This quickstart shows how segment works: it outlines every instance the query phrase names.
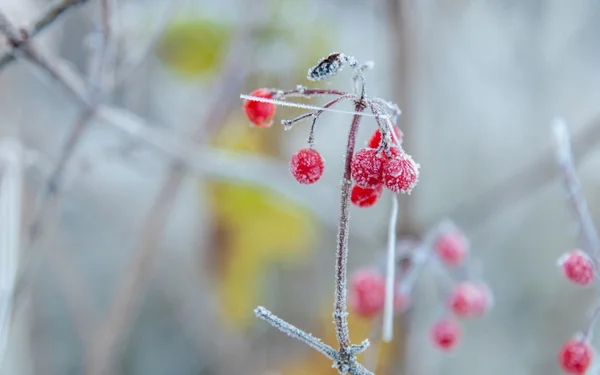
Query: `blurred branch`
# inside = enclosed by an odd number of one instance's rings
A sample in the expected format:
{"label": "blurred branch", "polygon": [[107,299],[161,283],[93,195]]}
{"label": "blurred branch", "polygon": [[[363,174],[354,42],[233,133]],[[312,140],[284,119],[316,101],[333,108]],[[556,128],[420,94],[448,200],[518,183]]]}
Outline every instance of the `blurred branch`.
{"label": "blurred branch", "polygon": [[579,234],[585,250],[593,260],[596,268],[600,265],[600,241],[593,221],[588,209],[586,201],[581,191],[581,185],[577,177],[573,161],[570,137],[566,124],[561,119],[555,119],[553,125],[553,130],[556,142],[556,159],[561,171],[569,203],[579,227]]}
{"label": "blurred branch", "polygon": [[[448,216],[472,230],[489,221],[491,217],[516,204],[537,191],[556,178],[556,165],[554,148],[550,147],[531,163],[516,172],[502,182],[475,197],[462,202],[453,209]],[[586,155],[595,149],[600,141],[600,117],[592,121],[579,132],[573,136],[573,162],[576,166]]]}
{"label": "blurred branch", "polygon": [[[23,39],[15,45],[13,42],[13,47],[15,47],[22,43],[25,43],[34,37],[57,20],[62,15],[70,9],[87,2],[89,0],[63,0],[52,5],[43,13],[30,29],[21,31],[22,36],[18,39]],[[14,55],[14,51],[12,51],[0,56],[0,70],[1,70],[16,59]]]}
{"label": "blurred branch", "polygon": [[[151,209],[141,232],[140,241],[134,251],[134,256],[122,282],[105,323],[98,332],[98,339],[93,346],[87,374],[102,375],[110,373],[114,362],[136,308],[143,286],[151,271],[158,249],[164,228],[179,190],[188,172],[182,161],[178,160],[172,163],[165,182]],[[195,129],[192,135],[192,142],[199,143],[203,140],[206,129],[214,130],[223,123],[232,105],[238,101],[236,93],[241,91],[243,78],[247,69],[246,58],[252,51],[254,31],[261,19],[254,20],[252,16],[245,18],[249,20],[238,30],[237,38],[233,43],[226,63],[214,85],[212,105],[209,106],[209,113],[202,124]],[[252,4],[252,8],[256,8],[257,4]]]}

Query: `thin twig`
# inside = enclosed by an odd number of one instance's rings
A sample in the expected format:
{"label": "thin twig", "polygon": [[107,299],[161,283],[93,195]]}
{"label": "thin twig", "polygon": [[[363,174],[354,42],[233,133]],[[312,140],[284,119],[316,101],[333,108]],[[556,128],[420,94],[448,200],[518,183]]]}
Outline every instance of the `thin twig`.
{"label": "thin twig", "polygon": [[[31,28],[23,31],[26,41],[30,40],[53,23],[69,10],[79,5],[85,4],[88,0],[63,0],[51,5],[40,17]],[[0,57],[0,70],[1,70],[16,59],[12,50],[11,52],[6,53]]]}
{"label": "thin twig", "polygon": [[398,213],[398,199],[396,194],[393,194],[392,203],[392,208],[390,216],[388,232],[387,260],[385,300],[382,333],[382,340],[385,342],[391,342],[393,335],[393,323],[395,284],[395,276],[396,262],[395,258],[396,252],[396,229]]}
{"label": "thin twig", "polygon": [[556,142],[556,156],[557,162],[560,168],[563,181],[567,193],[567,197],[576,220],[578,224],[579,233],[584,249],[592,257],[597,269],[600,265],[600,241],[595,226],[588,209],[586,201],[581,191],[581,186],[575,170],[571,148],[569,132],[566,125],[562,119],[555,119],[553,123],[553,130]]}

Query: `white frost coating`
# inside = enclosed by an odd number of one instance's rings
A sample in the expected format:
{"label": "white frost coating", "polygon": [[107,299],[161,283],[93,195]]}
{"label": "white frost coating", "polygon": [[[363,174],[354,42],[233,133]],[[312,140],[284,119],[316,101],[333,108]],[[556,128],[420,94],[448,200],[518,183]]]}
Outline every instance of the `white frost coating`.
{"label": "white frost coating", "polygon": [[391,342],[393,335],[393,323],[394,301],[395,268],[396,261],[395,259],[396,251],[395,247],[396,243],[396,230],[398,211],[398,199],[396,194],[393,194],[392,207],[389,224],[388,233],[388,242],[386,270],[386,284],[383,322],[382,337],[383,342]]}
{"label": "white frost coating", "polygon": [[[239,99],[242,99],[270,103],[283,106],[305,109],[320,110],[318,111],[329,112],[346,114],[355,115],[359,115],[367,117],[375,117],[375,115],[370,113],[364,112],[348,111],[335,109],[316,106],[309,105],[298,103],[283,101],[272,99],[258,97],[242,94]],[[383,114],[378,116],[381,118],[390,118],[390,116],[386,114]]]}

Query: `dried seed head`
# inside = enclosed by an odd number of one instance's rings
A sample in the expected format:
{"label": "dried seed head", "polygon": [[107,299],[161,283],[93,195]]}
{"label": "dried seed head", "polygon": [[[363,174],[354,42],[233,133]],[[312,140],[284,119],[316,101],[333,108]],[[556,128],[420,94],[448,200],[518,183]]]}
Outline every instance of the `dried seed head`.
{"label": "dried seed head", "polygon": [[344,64],[347,60],[347,56],[342,53],[335,52],[319,60],[319,62],[313,67],[308,70],[308,74],[307,78],[312,81],[317,81],[326,79],[330,77],[334,76],[343,69]]}

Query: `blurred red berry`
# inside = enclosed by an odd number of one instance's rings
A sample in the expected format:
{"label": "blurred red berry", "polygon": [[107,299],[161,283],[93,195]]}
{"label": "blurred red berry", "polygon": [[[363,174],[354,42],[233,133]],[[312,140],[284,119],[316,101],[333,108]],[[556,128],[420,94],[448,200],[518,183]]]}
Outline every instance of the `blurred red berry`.
{"label": "blurred red berry", "polygon": [[385,277],[372,269],[361,269],[352,276],[350,288],[350,305],[356,314],[363,317],[371,317],[382,312],[385,300]]}
{"label": "blurred red berry", "polygon": [[449,318],[444,319],[440,320],[434,324],[431,330],[431,336],[433,343],[435,347],[444,351],[449,351],[453,350],[456,346],[460,337],[461,331],[459,324],[453,319]]}
{"label": "blurred red berry", "polygon": [[559,362],[564,372],[568,374],[579,375],[585,374],[591,364],[593,355],[593,349],[585,342],[577,340],[568,340],[563,346],[559,354]]}
{"label": "blurred red berry", "polygon": [[411,156],[405,153],[401,153],[401,154],[387,161],[382,169],[385,186],[390,190],[396,193],[400,192],[405,193],[410,193],[417,183],[419,174],[419,164],[415,163]]}
{"label": "blurred red berry", "polygon": [[460,231],[455,230],[450,232],[442,234],[437,240],[434,246],[436,252],[440,260],[442,260],[447,267],[456,267],[462,263],[468,251],[468,241]]}
{"label": "blurred red berry", "polygon": [[566,278],[575,283],[581,285],[589,285],[594,280],[594,266],[592,260],[584,253],[578,250],[576,250],[563,255],[559,258],[558,262],[561,267]]}
{"label": "blurred red berry", "polygon": [[308,148],[304,148],[295,153],[292,157],[290,163],[290,170],[295,179],[302,184],[312,184],[319,180],[323,173],[324,169],[324,161],[320,154],[316,150]]}
{"label": "blurred red berry", "polygon": [[[276,108],[274,104],[270,103],[261,102],[254,100],[247,100],[244,103],[244,110],[250,122],[259,127],[264,128],[271,127]],[[273,95],[271,90],[264,88],[260,88],[249,94],[252,96],[271,99]]]}
{"label": "blurred red berry", "polygon": [[375,204],[381,195],[383,190],[383,185],[380,185],[373,189],[366,188],[362,188],[354,184],[351,191],[351,202],[355,205],[363,208],[370,207]]}
{"label": "blurred red berry", "polygon": [[360,187],[373,189],[382,184],[383,180],[382,170],[383,170],[384,159],[377,155],[377,150],[369,148],[363,148],[354,155],[351,165],[351,174],[356,184]]}
{"label": "blurred red berry", "polygon": [[491,293],[486,285],[464,282],[456,285],[452,291],[448,300],[448,307],[456,316],[465,318],[472,317],[479,317],[485,314],[491,307]]}
{"label": "blurred red berry", "polygon": [[[382,135],[379,129],[380,128],[377,128],[369,140],[367,144],[368,147],[377,149],[380,145],[382,139]],[[392,140],[393,144],[400,145],[402,142],[403,134],[399,128],[395,124],[393,127],[398,143],[394,143],[392,137]]]}

